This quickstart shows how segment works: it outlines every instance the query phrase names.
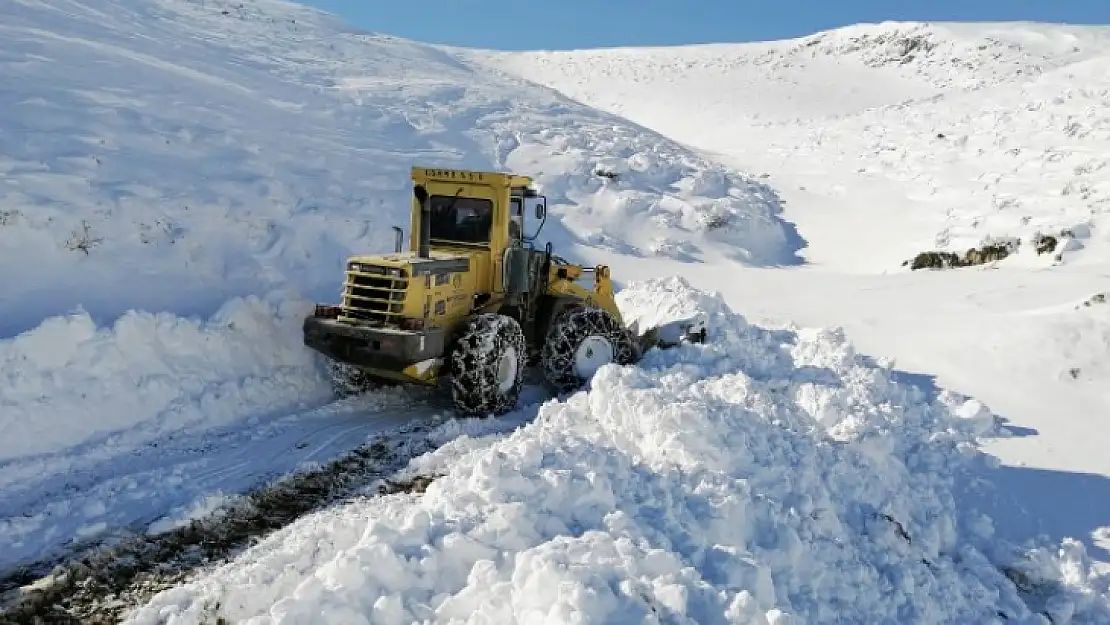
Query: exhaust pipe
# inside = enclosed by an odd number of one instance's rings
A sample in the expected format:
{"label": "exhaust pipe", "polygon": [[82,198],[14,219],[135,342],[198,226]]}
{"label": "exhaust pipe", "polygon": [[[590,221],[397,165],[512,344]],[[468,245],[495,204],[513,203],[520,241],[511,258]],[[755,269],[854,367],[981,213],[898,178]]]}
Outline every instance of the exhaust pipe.
{"label": "exhaust pipe", "polygon": [[430,197],[426,189],[423,185],[415,185],[414,190],[414,194],[421,207],[419,223],[418,236],[419,243],[418,250],[418,257],[423,258],[430,258],[430,224],[431,218]]}

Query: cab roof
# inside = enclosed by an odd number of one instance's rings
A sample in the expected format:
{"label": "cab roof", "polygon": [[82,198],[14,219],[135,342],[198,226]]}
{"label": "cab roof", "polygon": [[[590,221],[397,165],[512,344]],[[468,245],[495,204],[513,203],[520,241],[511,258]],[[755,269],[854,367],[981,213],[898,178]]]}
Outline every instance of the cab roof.
{"label": "cab roof", "polygon": [[429,182],[450,182],[476,184],[499,187],[531,187],[533,183],[532,177],[501,172],[462,170],[438,168],[412,167],[411,177],[416,184],[423,184]]}

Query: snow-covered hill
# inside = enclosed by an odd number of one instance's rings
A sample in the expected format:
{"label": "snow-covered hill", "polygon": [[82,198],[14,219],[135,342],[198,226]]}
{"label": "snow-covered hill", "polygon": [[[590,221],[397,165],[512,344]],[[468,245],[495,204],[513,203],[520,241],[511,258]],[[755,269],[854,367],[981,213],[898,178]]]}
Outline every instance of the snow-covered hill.
{"label": "snow-covered hill", "polygon": [[[769,189],[641,128],[512,79],[498,79],[425,45],[353,33],[314,13],[267,2],[59,2],[7,4],[0,10],[4,81],[0,88],[0,190],[0,292],[0,405],[11,406],[0,415],[0,461],[49,452],[141,423],[153,436],[201,420],[210,425],[241,417],[244,403],[268,412],[319,400],[326,387],[312,376],[313,362],[300,346],[301,298],[327,302],[337,297],[343,258],[355,252],[391,250],[394,225],[407,225],[411,165],[519,169],[537,175],[557,217],[545,232],[573,257],[573,244],[605,246],[624,253],[683,258],[697,253],[703,236],[743,248],[755,264],[791,262],[794,242],[777,217],[776,199]],[[626,169],[625,186],[617,187],[592,174],[599,163]]]}
{"label": "snow-covered hill", "polygon": [[[944,25],[892,23],[856,26],[783,42],[561,52],[472,53],[486,63],[556,89],[577,100],[619,114],[703,150],[727,156],[760,173],[774,172],[781,189],[799,188],[836,198],[853,210],[822,211],[806,258],[855,271],[889,272],[922,250],[962,252],[988,238],[1026,240],[1025,253],[1034,234],[1072,233],[1065,259],[1083,258],[1072,251],[1092,243],[1089,230],[1110,204],[1110,188],[1105,185],[1106,147],[1110,142],[1110,82],[1106,79],[1110,28],[1049,26],[1033,24]],[[1056,254],[1040,256],[1038,265],[1050,264]],[[799,208],[798,220],[811,217],[809,208]],[[871,232],[867,246],[855,241]]]}
{"label": "snow-covered hill", "polygon": [[[469,56],[662,132],[722,161],[759,174],[783,196],[785,215],[806,242],[806,266],[786,271],[750,271],[738,266],[725,284],[719,266],[685,272],[699,287],[720,289],[735,307],[755,319],[790,319],[807,324],[840,326],[866,352],[897,359],[898,367],[935,378],[939,385],[976,396],[1009,421],[1015,436],[993,442],[987,447],[1013,467],[1025,467],[1037,489],[1019,485],[1042,531],[1058,536],[1080,530],[1091,545],[1100,542],[1098,528],[1110,525],[1110,464],[1100,432],[1110,411],[1110,318],[1099,294],[1109,291],[1110,210],[1110,28],[1037,24],[882,24],[839,29],[791,41],[664,48],[512,53],[468,52]],[[902,264],[922,252],[957,253],[1020,241],[1015,253],[1000,261],[938,272],[914,271]],[[1042,234],[1055,237],[1055,250],[1038,254]],[[663,264],[634,266],[645,278],[661,270]]]}
{"label": "snow-covered hill", "polygon": [[[841,174],[853,185],[850,147],[870,146],[862,115],[890,125],[881,106],[1013,89],[1016,81],[1098,62],[1096,31],[1061,29],[989,48],[926,27],[864,27],[751,49],[750,63],[698,60],[712,48],[638,52],[574,67],[576,56],[506,55],[455,50],[353,31],[327,16],[276,0],[21,0],[0,6],[0,101],[0,309],[0,586],[20,577],[12,566],[63,553],[77,542],[136,532],[185,533],[195,549],[133,551],[120,569],[148,574],[141,589],[105,586],[144,606],[129,618],[135,623],[270,622],[593,622],[604,621],[730,623],[921,622],[1094,623],[1110,621],[1108,583],[1090,565],[1098,507],[1064,525],[1022,515],[1024,473],[977,451],[982,440],[1006,435],[990,408],[930,384],[926,367],[913,374],[857,352],[857,333],[877,356],[889,353],[874,333],[775,327],[791,319],[827,323],[852,310],[865,326],[879,314],[899,356],[952,345],[921,329],[925,350],[908,349],[907,308],[949,290],[948,276],[896,275],[895,289],[882,293],[880,254],[853,266],[854,252],[883,243],[893,259],[918,251],[919,225],[876,204],[862,216],[885,216],[890,232],[863,237],[838,256],[819,220],[861,219],[859,211],[813,216],[826,206],[795,200],[802,179],[824,194]],[[604,369],[587,392],[550,400],[533,390],[516,414],[491,422],[454,422],[429,395],[401,390],[330,405],[320,363],[300,345],[299,319],[310,301],[333,298],[346,254],[390,249],[393,224],[407,224],[409,167],[416,164],[511,169],[536,176],[553,209],[545,234],[568,258],[612,262],[627,315],[653,322],[701,309],[712,315],[711,344],[651,355],[638,367]],[[403,474],[432,480],[427,491],[378,497],[353,482],[348,504],[309,514],[182,585],[173,568],[212,549],[194,518],[220,519],[270,502],[237,494],[299,468],[321,466],[359,446],[369,459],[388,442],[420,455]],[[1100,229],[1093,219],[1080,263],[1009,276],[1015,286],[1034,274],[1053,304],[1090,285]],[[38,585],[68,609],[117,611],[130,606],[102,600],[97,584],[73,578]],[[981,339],[1012,347],[1005,323],[967,310],[1000,304],[981,295],[951,305]],[[1004,313],[1053,347],[1077,327],[1068,322],[1046,335],[1037,316]],[[1085,314],[1084,338],[1105,328],[1097,301],[1090,307],[1042,310],[1046,317]],[[1051,366],[1083,360],[1084,377],[1104,368],[1096,346],[1055,356]],[[744,109],[733,86],[758,83],[751,72],[780,81]],[[845,130],[827,159],[817,152],[818,117]],[[783,176],[760,177],[787,146],[800,154]],[[991,385],[942,379],[942,386],[993,392]],[[1033,394],[1043,370],[1014,371]],[[948,72],[954,54],[968,54],[976,66]],[[769,313],[777,322],[761,328],[744,318]],[[871,191],[905,188],[893,174]],[[932,224],[932,207],[921,201],[916,219]],[[709,100],[711,83],[738,80]],[[966,281],[980,289],[1003,270]],[[1039,476],[1044,491],[1070,482]],[[109,565],[81,575],[123,574]],[[685,275],[630,285],[631,278]],[[636,90],[622,77],[634,66]],[[1092,382],[1088,402],[1104,397]]]}

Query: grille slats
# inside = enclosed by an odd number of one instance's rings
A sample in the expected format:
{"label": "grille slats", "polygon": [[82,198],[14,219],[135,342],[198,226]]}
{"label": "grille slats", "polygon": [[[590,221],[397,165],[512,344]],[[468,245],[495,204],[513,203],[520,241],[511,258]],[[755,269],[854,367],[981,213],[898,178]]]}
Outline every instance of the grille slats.
{"label": "grille slats", "polygon": [[366,322],[381,324],[399,321],[403,308],[408,282],[407,278],[403,277],[348,271],[344,287],[342,311],[340,317],[349,321]]}

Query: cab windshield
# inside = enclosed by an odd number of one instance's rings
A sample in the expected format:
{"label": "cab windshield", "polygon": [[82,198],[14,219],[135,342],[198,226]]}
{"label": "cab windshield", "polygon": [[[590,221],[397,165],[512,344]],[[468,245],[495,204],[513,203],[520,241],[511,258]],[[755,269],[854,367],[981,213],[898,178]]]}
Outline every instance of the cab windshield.
{"label": "cab windshield", "polygon": [[489,244],[491,232],[493,205],[491,200],[485,199],[434,195],[430,197],[431,221],[429,225],[430,238],[435,240],[476,244]]}

